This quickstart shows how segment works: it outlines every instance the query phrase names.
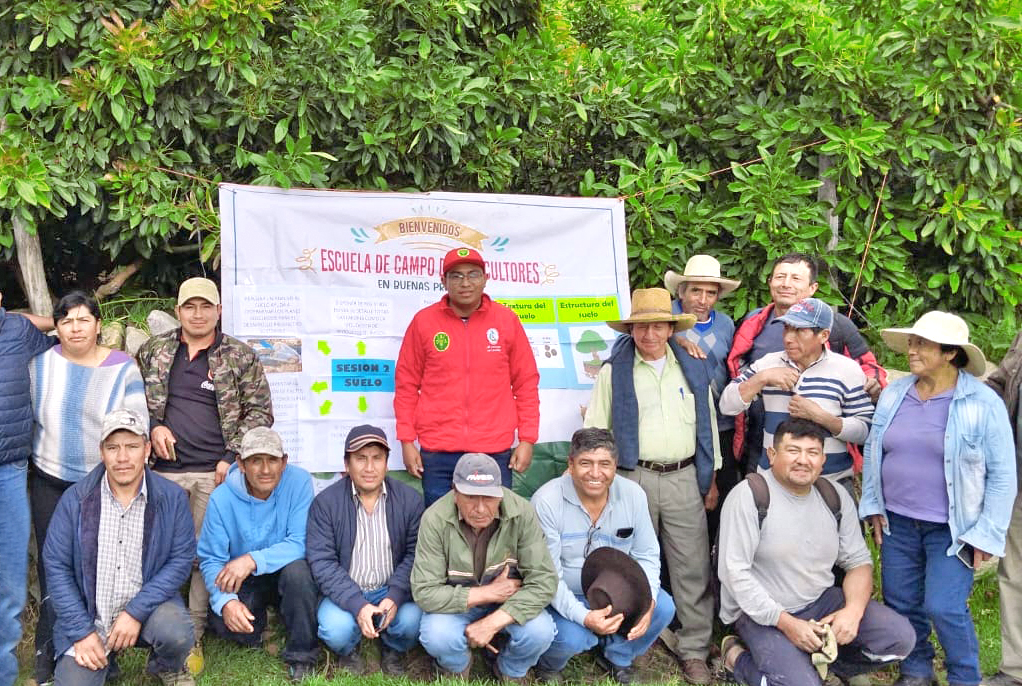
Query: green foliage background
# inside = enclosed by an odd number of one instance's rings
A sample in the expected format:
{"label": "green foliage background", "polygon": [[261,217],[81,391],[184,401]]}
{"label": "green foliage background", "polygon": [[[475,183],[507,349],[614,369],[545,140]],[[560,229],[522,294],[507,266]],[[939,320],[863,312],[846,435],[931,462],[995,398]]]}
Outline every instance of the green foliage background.
{"label": "green foliage background", "polygon": [[[218,247],[216,181],[294,186],[626,196],[632,285],[657,285],[667,267],[679,268],[694,251],[711,251],[745,287],[725,303],[738,316],[766,300],[765,276],[772,258],[794,249],[825,253],[831,269],[821,279],[825,296],[837,304],[855,298],[861,322],[905,324],[934,306],[967,314],[983,340],[1001,340],[1016,324],[1014,310],[1022,296],[1020,239],[1022,26],[1017,0],[952,1],[660,0],[521,0],[177,0],[12,0],[0,12],[0,247],[10,250],[15,215],[40,232],[55,264],[50,279],[80,278],[60,266],[78,250],[102,253],[109,264],[149,258],[148,276],[170,269],[167,257],[201,246],[201,258],[215,264]],[[823,182],[834,183],[837,240],[826,223],[829,204],[817,197]]]}

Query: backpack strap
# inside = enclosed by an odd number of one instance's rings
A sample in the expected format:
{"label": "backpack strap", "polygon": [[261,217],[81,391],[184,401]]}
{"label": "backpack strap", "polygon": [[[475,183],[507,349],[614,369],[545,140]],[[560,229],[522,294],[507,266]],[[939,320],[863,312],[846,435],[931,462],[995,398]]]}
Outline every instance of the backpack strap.
{"label": "backpack strap", "polygon": [[840,531],[842,516],[841,500],[834,484],[826,478],[822,476],[815,481],[814,486],[823,498],[828,507],[834,516],[836,521],[838,530]]}
{"label": "backpack strap", "polygon": [[747,475],[746,480],[749,484],[757,510],[759,528],[762,528],[763,522],[767,514],[770,503],[770,495],[768,486],[763,476],[757,472],[752,472]]}

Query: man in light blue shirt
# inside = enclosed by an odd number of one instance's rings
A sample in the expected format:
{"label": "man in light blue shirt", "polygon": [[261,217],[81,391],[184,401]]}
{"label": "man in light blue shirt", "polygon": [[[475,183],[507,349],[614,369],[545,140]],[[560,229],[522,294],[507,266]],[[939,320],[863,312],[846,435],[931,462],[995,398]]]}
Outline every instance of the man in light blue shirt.
{"label": "man in light blue shirt", "polygon": [[[604,665],[617,682],[627,684],[633,680],[632,661],[645,653],[670,622],[675,610],[673,598],[660,588],[660,549],[648,510],[645,493],[639,485],[628,479],[616,479],[617,450],[611,431],[604,429],[588,428],[576,431],[572,438],[566,473],[542,486],[532,498],[559,577],[558,588],[549,609],[558,630],[554,641],[538,662],[536,669],[537,681],[553,681],[572,656],[600,644]],[[609,546],[626,553],[638,562],[649,581],[653,602],[649,610],[623,635],[618,631],[622,628],[623,614],[611,614],[611,607],[590,608],[582,592],[581,571],[586,558],[594,549]]]}

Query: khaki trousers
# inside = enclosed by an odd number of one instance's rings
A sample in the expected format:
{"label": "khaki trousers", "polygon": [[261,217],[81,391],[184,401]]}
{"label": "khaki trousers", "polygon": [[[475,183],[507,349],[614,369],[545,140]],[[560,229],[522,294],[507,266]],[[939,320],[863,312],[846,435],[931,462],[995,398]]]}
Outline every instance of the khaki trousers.
{"label": "khaki trousers", "polygon": [[[160,475],[179,485],[188,493],[191,513],[194,521],[196,537],[198,539],[211,492],[214,488],[215,472],[159,472]],[[209,595],[196,559],[190,581],[188,600],[189,612],[194,626],[196,645],[201,640],[204,634],[209,606]]]}
{"label": "khaki trousers", "polygon": [[646,493],[650,515],[666,560],[677,617],[681,625],[677,633],[677,647],[680,659],[707,659],[713,628],[713,600],[710,589],[710,566],[707,523],[703,499],[699,492],[694,465],[680,470],[664,474],[640,467],[621,473],[641,486]]}
{"label": "khaki trousers", "polygon": [[1012,516],[1007,535],[1005,556],[1000,560],[998,574],[999,587],[1002,657],[1000,668],[1003,672],[1016,679],[1022,680],[1022,602],[1022,492],[1015,499]]}

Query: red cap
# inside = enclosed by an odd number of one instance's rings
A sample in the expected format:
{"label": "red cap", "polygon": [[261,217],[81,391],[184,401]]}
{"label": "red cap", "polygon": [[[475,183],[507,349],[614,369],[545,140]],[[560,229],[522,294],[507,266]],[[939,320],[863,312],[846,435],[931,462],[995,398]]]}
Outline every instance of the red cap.
{"label": "red cap", "polygon": [[485,270],[485,263],[479,252],[473,249],[463,247],[452,249],[446,254],[443,263],[442,272],[445,276],[449,270],[458,265],[463,264],[471,264],[476,265]]}

